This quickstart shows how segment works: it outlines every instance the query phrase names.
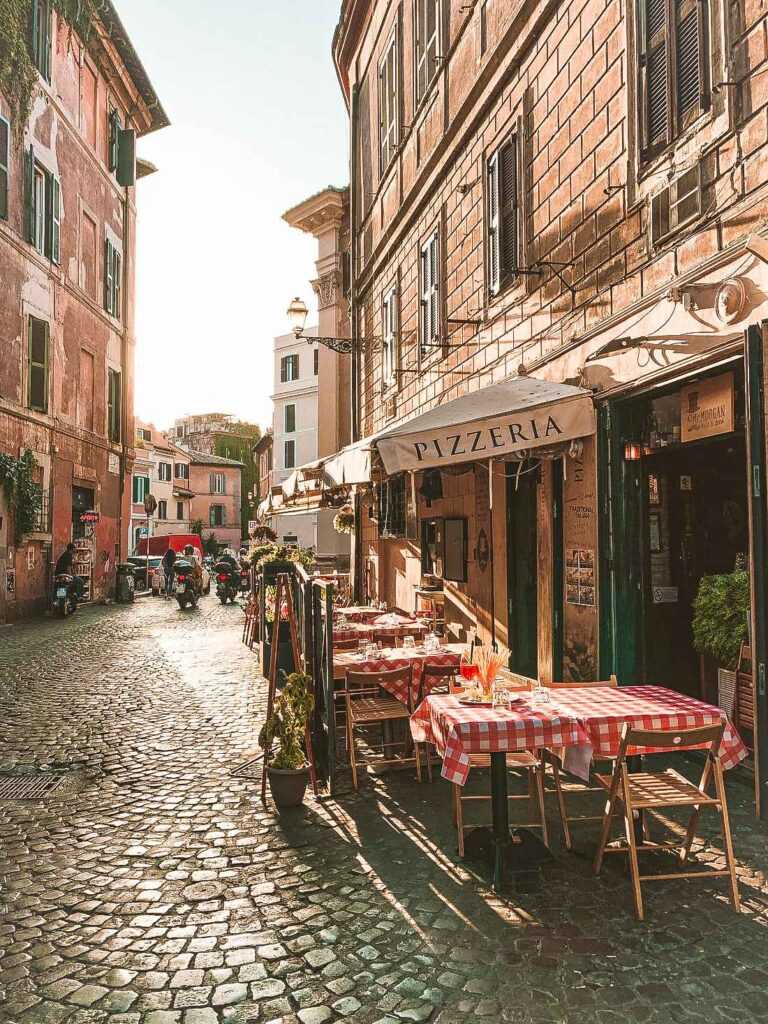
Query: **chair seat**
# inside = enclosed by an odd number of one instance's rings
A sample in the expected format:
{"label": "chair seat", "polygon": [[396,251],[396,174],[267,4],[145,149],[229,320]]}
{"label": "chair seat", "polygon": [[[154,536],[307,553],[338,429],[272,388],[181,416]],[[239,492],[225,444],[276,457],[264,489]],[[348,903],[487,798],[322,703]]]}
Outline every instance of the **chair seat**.
{"label": "chair seat", "polygon": [[382,696],[383,697],[364,697],[356,698],[351,701],[351,708],[350,712],[352,721],[356,724],[391,720],[406,719],[410,717],[408,709],[395,698]]}
{"label": "chair seat", "polygon": [[[539,762],[535,755],[527,751],[521,751],[519,752],[509,752],[506,756],[506,763],[509,768],[534,768],[538,766]],[[469,756],[470,768],[490,768],[491,762],[491,758],[490,754],[473,754]]]}
{"label": "chair seat", "polygon": [[[636,808],[648,808],[670,806],[708,805],[719,804],[717,798],[702,793],[699,788],[677,772],[670,768],[658,773],[644,772],[630,773],[629,778],[631,803]],[[604,789],[610,790],[613,778],[609,775],[598,774],[594,777]],[[622,796],[621,786],[618,791],[619,800]]]}

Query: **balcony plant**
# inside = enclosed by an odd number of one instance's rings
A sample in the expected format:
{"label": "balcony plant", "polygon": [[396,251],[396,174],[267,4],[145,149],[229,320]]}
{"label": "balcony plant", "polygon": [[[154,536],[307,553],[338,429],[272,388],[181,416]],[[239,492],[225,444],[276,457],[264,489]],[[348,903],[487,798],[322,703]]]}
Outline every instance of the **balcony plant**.
{"label": "balcony plant", "polygon": [[304,744],[308,724],[314,708],[314,696],[312,692],[310,675],[300,672],[292,672],[285,677],[284,687],[275,698],[273,710],[264,725],[259,736],[259,744],[269,758],[265,766],[273,798],[278,808],[299,806],[303,801],[309,776],[308,764]]}

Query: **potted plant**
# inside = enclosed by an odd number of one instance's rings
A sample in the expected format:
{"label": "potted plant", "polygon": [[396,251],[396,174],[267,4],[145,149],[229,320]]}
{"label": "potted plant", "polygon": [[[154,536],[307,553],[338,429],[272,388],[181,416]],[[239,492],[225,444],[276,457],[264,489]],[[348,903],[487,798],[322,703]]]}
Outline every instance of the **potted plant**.
{"label": "potted plant", "polygon": [[718,676],[718,699],[723,709],[731,711],[736,684],[736,671],[741,645],[745,638],[750,604],[750,582],[748,572],[736,571],[732,573],[702,577],[693,607],[693,647],[701,656],[710,658],[717,664]]}
{"label": "potted plant", "polygon": [[299,806],[303,801],[309,776],[308,764],[304,747],[307,726],[314,708],[314,698],[311,688],[311,679],[306,673],[292,672],[286,676],[284,687],[275,698],[273,709],[262,729],[259,738],[259,744],[269,757],[269,762],[265,765],[273,799],[279,808]]}
{"label": "potted plant", "polygon": [[354,511],[351,506],[346,505],[339,510],[333,520],[333,526],[335,531],[340,534],[353,534],[355,523],[355,516]]}

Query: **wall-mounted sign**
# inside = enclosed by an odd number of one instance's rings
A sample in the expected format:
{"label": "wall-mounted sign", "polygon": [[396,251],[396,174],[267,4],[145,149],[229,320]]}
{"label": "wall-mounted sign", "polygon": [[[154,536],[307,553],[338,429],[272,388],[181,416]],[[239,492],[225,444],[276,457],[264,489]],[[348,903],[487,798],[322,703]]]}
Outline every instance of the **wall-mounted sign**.
{"label": "wall-mounted sign", "polygon": [[681,410],[681,441],[688,442],[734,431],[734,378],[732,373],[726,373],[717,377],[701,380],[682,389],[680,394]]}
{"label": "wall-mounted sign", "polygon": [[16,585],[16,574],[15,570],[6,570],[6,593],[9,595],[15,595]]}
{"label": "wall-mounted sign", "polygon": [[678,603],[678,587],[655,587],[653,590],[653,604]]}
{"label": "wall-mounted sign", "polygon": [[476,550],[476,556],[478,568],[481,572],[485,572],[488,566],[490,557],[490,548],[487,534],[485,529],[481,529],[478,534]]}
{"label": "wall-mounted sign", "polygon": [[248,533],[249,535],[253,534],[259,525],[258,521],[248,521]]}
{"label": "wall-mounted sign", "polygon": [[119,475],[120,469],[120,463],[119,456],[115,453],[110,452],[108,455],[108,472],[115,475]]}
{"label": "wall-mounted sign", "polygon": [[100,522],[100,512],[93,510],[87,510],[80,515],[80,522],[86,524],[95,524]]}

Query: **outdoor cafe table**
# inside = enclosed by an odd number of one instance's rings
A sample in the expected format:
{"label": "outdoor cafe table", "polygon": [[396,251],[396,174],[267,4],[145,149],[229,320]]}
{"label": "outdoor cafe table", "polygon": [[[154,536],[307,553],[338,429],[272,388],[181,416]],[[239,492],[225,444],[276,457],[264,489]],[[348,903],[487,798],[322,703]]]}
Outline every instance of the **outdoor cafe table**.
{"label": "outdoor cafe table", "polygon": [[336,617],[341,616],[352,622],[369,622],[385,614],[385,611],[380,608],[376,608],[369,606],[352,606],[348,607],[340,607],[333,610]]}
{"label": "outdoor cafe table", "polygon": [[363,642],[373,640],[375,633],[391,633],[401,636],[420,634],[425,633],[430,627],[426,624],[415,620],[411,622],[392,625],[380,625],[375,623],[351,622],[345,626],[334,626],[333,637],[335,641],[357,639]]}
{"label": "outdoor cafe table", "polygon": [[[343,679],[348,670],[359,672],[382,672],[412,666],[412,694],[413,704],[417,702],[423,669],[425,662],[441,666],[459,666],[462,653],[467,647],[463,644],[447,644],[429,651],[423,646],[382,649],[373,656],[359,652],[334,652],[334,679]],[[407,687],[401,684],[390,686],[390,692],[404,704],[408,704]]]}
{"label": "outdoor cafe table", "polygon": [[[574,688],[547,691],[552,699],[546,703],[528,691],[514,694],[519,700],[509,708],[462,706],[456,696],[436,695],[427,697],[411,718],[412,736],[417,743],[433,743],[443,760],[442,774],[449,782],[464,785],[468,778],[470,754],[490,754],[494,860],[493,883],[497,891],[502,887],[504,867],[513,848],[509,833],[507,794],[506,752],[564,747],[566,769],[587,780],[591,758],[616,756],[624,722],[638,729],[689,729],[718,723],[726,717],[721,709],[659,686],[630,686],[617,688],[605,687]],[[748,753],[732,724],[727,722],[719,754],[725,770],[737,765]],[[656,749],[638,748],[633,754],[660,752]]]}

